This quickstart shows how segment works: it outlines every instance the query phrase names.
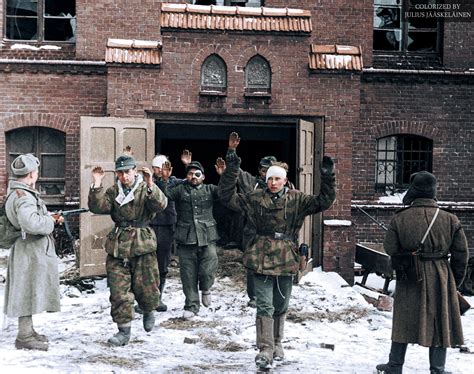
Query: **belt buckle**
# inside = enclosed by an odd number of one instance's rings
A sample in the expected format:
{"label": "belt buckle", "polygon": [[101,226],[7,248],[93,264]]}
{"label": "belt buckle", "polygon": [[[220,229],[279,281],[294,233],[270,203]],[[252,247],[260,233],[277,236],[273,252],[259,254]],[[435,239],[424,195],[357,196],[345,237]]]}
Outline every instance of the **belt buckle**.
{"label": "belt buckle", "polygon": [[275,239],[280,240],[284,238],[284,234],[283,233],[275,232],[275,236],[274,234]]}

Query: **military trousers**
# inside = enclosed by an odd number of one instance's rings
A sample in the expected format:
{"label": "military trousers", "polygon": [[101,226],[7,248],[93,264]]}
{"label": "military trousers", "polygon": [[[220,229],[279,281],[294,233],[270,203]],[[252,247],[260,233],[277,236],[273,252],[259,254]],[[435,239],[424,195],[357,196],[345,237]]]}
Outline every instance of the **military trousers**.
{"label": "military trousers", "polygon": [[143,311],[148,312],[154,310],[159,304],[160,299],[159,282],[159,275],[156,252],[146,254],[131,258],[128,263],[124,263],[124,260],[108,255],[106,260],[107,282],[110,291],[111,315],[114,322],[118,324],[124,324],[130,322],[134,316],[134,300],[136,300]]}
{"label": "military trousers", "polygon": [[213,242],[207,246],[187,245],[178,244],[177,251],[179,259],[180,269],[180,276],[185,297],[185,304],[184,309],[191,311],[197,314],[200,308],[199,290],[208,292],[214,283],[218,265],[218,260],[216,246]]}
{"label": "military trousers", "polygon": [[168,268],[171,260],[171,256],[173,245],[173,238],[175,230],[175,225],[160,225],[158,226],[152,226],[157,238],[157,257],[159,269],[160,277],[164,278],[168,272]]}
{"label": "military trousers", "polygon": [[293,276],[277,276],[265,275],[254,273],[254,283],[256,299],[257,316],[264,316],[272,318],[287,312],[293,284]]}

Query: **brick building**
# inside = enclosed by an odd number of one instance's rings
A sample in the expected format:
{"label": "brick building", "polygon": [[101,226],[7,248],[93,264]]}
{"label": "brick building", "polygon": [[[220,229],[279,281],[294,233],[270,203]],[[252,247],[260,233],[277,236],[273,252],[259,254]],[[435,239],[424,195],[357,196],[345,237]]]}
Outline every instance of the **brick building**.
{"label": "brick building", "polygon": [[[323,153],[336,159],[338,187],[336,204],[323,215],[308,222],[303,237],[312,244],[314,261],[328,271],[337,270],[347,281],[352,281],[356,241],[381,242],[384,233],[356,208],[362,207],[386,223],[401,204],[381,197],[406,189],[410,173],[425,168],[438,176],[440,184],[438,200],[460,217],[467,233],[471,252],[474,245],[473,155],[474,135],[472,95],[474,79],[474,27],[467,11],[456,19],[407,20],[408,1],[348,0],[157,1],[94,0],[24,1],[0,0],[0,92],[0,197],[5,197],[10,159],[20,152],[34,152],[43,159],[39,187],[51,207],[75,207],[85,203],[92,163],[102,163],[108,171],[108,182],[112,181],[113,161],[125,145],[132,145],[138,160],[149,163],[155,153],[169,154],[174,165],[179,165],[179,153],[186,147],[208,168],[208,181],[218,182],[212,166],[216,157],[225,155],[228,132],[237,130],[243,139],[239,150],[245,170],[255,171],[258,158],[271,154],[290,163],[290,177],[300,189],[310,192],[318,188],[317,165]],[[94,216],[81,221],[81,265],[84,275],[100,271],[101,237],[111,223]]]}

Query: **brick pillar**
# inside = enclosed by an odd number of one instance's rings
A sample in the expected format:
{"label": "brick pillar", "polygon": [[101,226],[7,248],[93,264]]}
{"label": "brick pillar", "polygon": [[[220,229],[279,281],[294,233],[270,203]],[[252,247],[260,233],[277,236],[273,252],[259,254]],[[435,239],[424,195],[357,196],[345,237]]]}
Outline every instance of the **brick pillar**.
{"label": "brick pillar", "polygon": [[354,228],[350,221],[330,220],[325,220],[324,223],[323,258],[322,269],[327,272],[336,272],[351,285],[353,285],[354,281],[355,241]]}

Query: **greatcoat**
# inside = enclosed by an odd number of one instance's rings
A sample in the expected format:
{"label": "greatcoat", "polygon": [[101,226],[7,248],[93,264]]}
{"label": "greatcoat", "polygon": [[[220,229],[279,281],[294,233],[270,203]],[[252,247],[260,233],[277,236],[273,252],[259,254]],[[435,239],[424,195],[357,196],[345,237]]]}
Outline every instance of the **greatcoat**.
{"label": "greatcoat", "polygon": [[22,235],[16,241],[11,249],[8,262],[8,270],[5,294],[4,312],[8,317],[13,318],[41,313],[42,311],[55,312],[60,310],[59,282],[58,265],[54,242],[51,234],[54,229],[54,220],[48,213],[44,202],[40,199],[39,192],[25,184],[17,181],[10,181],[8,190],[13,192],[7,200],[5,208],[8,219],[16,228],[22,230]]}
{"label": "greatcoat", "polygon": [[[468,258],[468,248],[465,234],[457,217],[454,214],[441,210],[422,248],[422,252],[433,253],[443,252],[450,255],[450,259],[422,260],[421,265],[423,280],[418,283],[405,280],[397,280],[394,298],[392,341],[402,343],[414,343],[428,347],[452,347],[463,344],[463,335],[460,315],[456,292],[464,277]],[[438,207],[436,201],[432,199],[420,198],[414,200],[411,206],[396,213],[385,236],[384,245],[385,251],[390,255],[412,251],[422,239]]]}

